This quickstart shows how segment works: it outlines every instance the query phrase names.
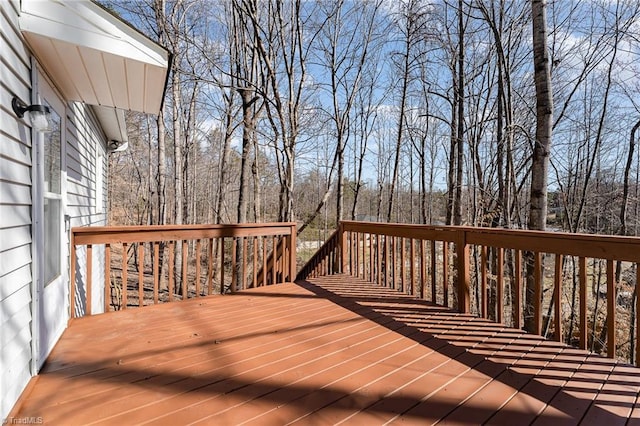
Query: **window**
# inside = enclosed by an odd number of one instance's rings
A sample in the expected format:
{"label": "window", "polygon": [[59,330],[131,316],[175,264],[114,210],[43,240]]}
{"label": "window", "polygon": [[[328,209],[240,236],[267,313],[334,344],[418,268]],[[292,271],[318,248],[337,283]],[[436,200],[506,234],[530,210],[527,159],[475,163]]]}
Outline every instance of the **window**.
{"label": "window", "polygon": [[44,281],[46,285],[54,281],[61,273],[61,216],[62,202],[61,169],[61,148],[62,140],[61,117],[50,105],[51,113],[51,132],[44,135],[44,215],[43,219],[44,231],[44,252],[45,260]]}

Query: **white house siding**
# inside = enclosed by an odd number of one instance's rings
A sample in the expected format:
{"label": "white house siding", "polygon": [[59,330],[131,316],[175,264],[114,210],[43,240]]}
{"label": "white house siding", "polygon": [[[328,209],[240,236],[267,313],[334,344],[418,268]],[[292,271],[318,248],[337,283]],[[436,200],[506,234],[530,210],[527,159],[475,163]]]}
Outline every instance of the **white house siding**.
{"label": "white house siding", "polygon": [[[19,1],[0,0],[0,419],[5,419],[32,376],[32,287],[33,276],[32,253],[32,158],[31,131],[21,120],[17,120],[11,108],[11,101],[14,94],[26,101],[31,100],[31,55],[18,28]],[[96,208],[96,182],[107,184],[106,176],[96,179],[96,170],[107,171],[106,139],[90,107],[83,104],[67,104],[67,135],[66,156],[67,193],[65,213],[68,217],[67,227],[106,224],[106,187],[97,192],[103,194],[103,209]],[[93,312],[100,312],[104,304],[101,283],[104,271],[102,248],[94,247],[94,264]],[[79,263],[81,270],[85,270],[83,261],[86,251],[80,250]],[[96,158],[103,162],[102,168],[95,167]]]}
{"label": "white house siding", "polygon": [[18,15],[19,1],[0,1],[0,203],[0,394],[0,417],[4,419],[31,377],[31,288],[32,276],[31,195],[32,191],[31,170],[32,155],[30,129],[15,118],[10,104],[14,93],[24,100],[30,100],[31,85],[30,55],[23,43],[18,27]]}
{"label": "white house siding", "polygon": [[[106,198],[107,191],[104,186],[107,181],[106,175],[108,155],[106,151],[106,140],[92,110],[84,104],[73,103],[69,105],[67,120],[67,213],[70,217],[70,226],[97,226],[106,225]],[[93,250],[92,287],[92,313],[99,313],[104,311],[104,246],[94,246]],[[76,315],[83,315],[87,309],[84,304],[86,291],[84,287],[86,271],[86,247],[78,247],[77,254],[78,259],[77,266]],[[102,192],[101,209],[96,206],[97,183],[103,185]],[[96,174],[99,169],[95,161],[101,161],[103,174],[100,179]]]}

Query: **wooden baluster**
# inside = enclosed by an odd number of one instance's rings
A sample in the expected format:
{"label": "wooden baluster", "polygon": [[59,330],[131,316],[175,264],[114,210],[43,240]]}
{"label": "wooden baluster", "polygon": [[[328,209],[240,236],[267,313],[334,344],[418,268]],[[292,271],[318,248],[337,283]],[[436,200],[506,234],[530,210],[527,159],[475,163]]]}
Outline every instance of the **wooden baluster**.
{"label": "wooden baluster", "polygon": [[419,240],[420,250],[420,295],[421,299],[426,299],[426,266],[427,268],[425,256],[426,252],[425,247],[426,241],[422,240]]}
{"label": "wooden baluster", "polygon": [[500,246],[497,250],[497,276],[496,280],[497,296],[497,312],[496,319],[498,323],[503,323],[504,307],[504,249]]}
{"label": "wooden baluster", "polygon": [[195,288],[195,296],[198,297],[200,296],[200,290],[201,268],[201,241],[199,238],[196,242],[196,246],[195,257],[196,265]]}
{"label": "wooden baluster", "polygon": [[580,298],[580,333],[579,346],[582,350],[587,348],[587,333],[588,329],[587,316],[587,273],[586,258],[580,256],[579,261],[579,276]]}
{"label": "wooden baluster", "polygon": [[519,250],[515,250],[515,276],[516,296],[514,314],[514,322],[515,328],[520,329],[522,328],[522,261],[522,252]]}
{"label": "wooden baluster", "polygon": [[263,263],[262,270],[263,271],[262,276],[262,286],[266,286],[267,284],[267,275],[268,271],[267,266],[267,244],[268,242],[267,237],[262,237],[262,241],[263,255],[262,259]]}
{"label": "wooden baluster", "polygon": [[327,267],[326,262],[326,248],[322,245],[318,252],[319,257],[320,255],[318,273],[319,276],[323,276],[327,275],[327,270],[326,272]]}
{"label": "wooden baluster", "polygon": [[366,274],[365,249],[365,238],[364,240],[365,234],[363,233],[358,233],[358,277],[359,277],[364,279]]}
{"label": "wooden baluster", "polygon": [[[288,256],[286,236],[280,235],[278,243],[280,256],[278,260],[279,276],[279,283],[285,283],[288,269]],[[325,260],[325,268],[326,266],[326,258]],[[325,249],[326,252],[326,246]]]}
{"label": "wooden baluster", "polygon": [[182,300],[188,300],[188,280],[187,282],[188,274],[188,243],[185,239],[182,242]]}
{"label": "wooden baluster", "polygon": [[275,263],[276,279],[275,283],[281,283],[282,281],[281,268],[281,257],[279,256],[281,245],[281,241],[280,237],[276,236],[275,251],[274,250],[275,256],[275,260],[274,258]]}
{"label": "wooden baluster", "polygon": [[242,273],[241,275],[242,281],[240,284],[241,291],[246,289],[247,275],[247,265],[248,239],[247,237],[242,237],[242,263],[241,267]]}
{"label": "wooden baluster", "polygon": [[75,234],[72,229],[70,240],[70,292],[69,296],[70,310],[71,310],[70,315],[71,318],[76,318],[76,279],[77,257],[77,252],[75,242]]}
{"label": "wooden baluster", "polygon": [[289,253],[289,271],[290,277],[289,281],[294,282],[296,278],[296,273],[297,267],[296,260],[297,248],[296,233],[295,226],[292,226],[290,234],[287,239],[288,239]]}
{"label": "wooden baluster", "polygon": [[138,246],[138,289],[139,307],[144,307],[144,243],[139,243]]}
{"label": "wooden baluster", "polygon": [[488,298],[489,300],[487,285],[487,246],[481,246],[481,308],[481,312],[482,318],[488,318]]}
{"label": "wooden baluster", "polygon": [[343,224],[339,222],[337,232],[338,242],[337,240],[339,255],[339,263],[338,265],[339,269],[338,273],[345,274],[348,272],[346,271],[348,264],[347,260],[348,252],[348,237],[347,232],[345,232]]}
{"label": "wooden baluster", "polygon": [[461,313],[470,313],[471,291],[470,266],[470,251],[469,246],[467,243],[467,235],[465,231],[459,231],[456,242],[456,257],[457,279],[458,311]]}
{"label": "wooden baluster", "polygon": [[448,287],[449,281],[449,243],[443,240],[443,261],[442,265],[443,275],[443,306],[449,307]]}
{"label": "wooden baluster", "polygon": [[562,338],[563,334],[562,329],[561,303],[562,287],[562,268],[563,256],[556,253],[555,258],[554,290],[553,294],[554,312],[554,326],[555,330],[554,335],[554,339],[559,342],[562,342]]}
{"label": "wooden baluster", "polygon": [[351,267],[350,271],[353,276],[358,276],[358,271],[357,267],[358,263],[357,252],[357,233],[353,232],[350,232],[350,249],[351,263]]}
{"label": "wooden baluster", "polygon": [[638,287],[640,284],[640,263],[635,263],[636,270],[636,325],[635,329],[636,335],[635,334],[636,340],[635,344],[636,346],[636,366],[640,366],[640,294],[638,294]]}
{"label": "wooden baluster", "polygon": [[212,296],[213,292],[213,271],[214,251],[213,238],[209,238],[208,243],[207,276],[207,287],[208,289],[207,294]]}
{"label": "wooden baluster", "polygon": [[153,262],[153,277],[154,283],[153,294],[154,304],[159,304],[159,270],[160,266],[159,257],[159,242],[153,242],[154,257]]}
{"label": "wooden baluster", "polygon": [[224,294],[225,292],[224,286],[225,284],[225,248],[224,237],[220,237],[218,241],[221,261],[220,268],[220,294]]}
{"label": "wooden baluster", "polygon": [[608,258],[607,263],[607,356],[611,358],[616,358],[616,307],[617,303],[615,275],[614,270],[614,261]]}
{"label": "wooden baluster", "polygon": [[233,237],[231,241],[232,245],[232,251],[231,256],[232,260],[231,277],[231,292],[233,293],[237,291],[237,244],[238,242],[237,237]]}
{"label": "wooden baluster", "polygon": [[174,297],[174,281],[175,277],[174,273],[175,257],[175,241],[169,241],[169,254],[168,277],[168,298],[169,302],[172,302]]}
{"label": "wooden baluster", "polygon": [[271,283],[272,285],[276,284],[276,269],[277,249],[277,243],[276,236],[273,236],[272,239],[272,279]]}
{"label": "wooden baluster", "polygon": [[376,279],[378,287],[383,285],[382,268],[382,255],[381,251],[382,235],[376,233]]}
{"label": "wooden baluster", "polygon": [[104,311],[106,312],[110,311],[111,293],[111,267],[110,269],[111,263],[111,248],[110,244],[105,244],[105,263],[104,284],[105,296],[104,307]]}
{"label": "wooden baluster", "polygon": [[391,288],[395,290],[399,289],[398,288],[397,277],[397,256],[396,237],[392,236],[391,239],[391,265],[390,263],[391,269]]}
{"label": "wooden baluster", "polygon": [[410,246],[410,277],[409,284],[410,288],[409,290],[409,294],[414,295],[415,293],[414,288],[415,284],[415,242],[413,238],[409,238]]}
{"label": "wooden baluster", "polygon": [[363,233],[357,233],[356,252],[357,250],[357,277],[362,278],[364,277],[364,254]]}
{"label": "wooden baluster", "polygon": [[356,254],[354,249],[355,245],[355,233],[353,232],[349,232],[349,263],[350,273],[353,277],[357,275],[357,271],[355,271]]}
{"label": "wooden baluster", "polygon": [[431,299],[432,303],[437,303],[437,262],[436,245],[436,241],[432,239],[431,244]]}
{"label": "wooden baluster", "polygon": [[369,281],[372,282],[374,281],[373,258],[373,234],[369,233]]}
{"label": "wooden baluster", "polygon": [[542,254],[536,251],[534,254],[534,333],[541,336],[542,328],[542,283],[543,273],[542,269],[543,265],[542,260]]}
{"label": "wooden baluster", "polygon": [[121,309],[124,310],[127,308],[128,298],[128,258],[127,260],[128,244],[123,242],[122,247],[122,294],[121,298],[122,302]]}
{"label": "wooden baluster", "polygon": [[400,258],[401,256],[400,265],[400,278],[399,282],[400,286],[400,291],[406,293],[407,289],[406,288],[406,273],[405,269],[406,265],[406,249],[405,238],[401,236],[400,241]]}
{"label": "wooden baluster", "polygon": [[86,307],[85,311],[86,315],[92,315],[92,265],[93,249],[91,244],[88,244],[86,250],[87,264],[87,268],[86,275],[87,273],[86,294]]}
{"label": "wooden baluster", "polygon": [[253,236],[252,240],[253,256],[252,268],[253,272],[252,277],[252,286],[253,288],[257,287],[257,283],[258,257],[258,237]]}
{"label": "wooden baluster", "polygon": [[390,288],[393,284],[392,278],[391,273],[392,275],[393,266],[391,262],[391,248],[392,250],[391,240],[394,238],[387,235],[385,235],[385,287]]}

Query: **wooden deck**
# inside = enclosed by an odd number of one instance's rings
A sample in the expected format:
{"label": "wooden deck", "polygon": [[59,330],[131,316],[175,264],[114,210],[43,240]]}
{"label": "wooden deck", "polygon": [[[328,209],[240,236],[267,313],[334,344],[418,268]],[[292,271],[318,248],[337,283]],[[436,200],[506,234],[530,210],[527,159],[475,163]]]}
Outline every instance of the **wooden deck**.
{"label": "wooden deck", "polygon": [[341,424],[371,425],[397,422],[422,425],[440,422],[448,424],[592,424],[605,425],[640,424],[640,369],[439,307],[347,276],[330,276],[306,282],[258,288],[233,295],[214,296],[74,320],[54,350],[42,374],[35,378],[12,413],[13,418],[41,417],[45,424],[214,424],[218,425]]}

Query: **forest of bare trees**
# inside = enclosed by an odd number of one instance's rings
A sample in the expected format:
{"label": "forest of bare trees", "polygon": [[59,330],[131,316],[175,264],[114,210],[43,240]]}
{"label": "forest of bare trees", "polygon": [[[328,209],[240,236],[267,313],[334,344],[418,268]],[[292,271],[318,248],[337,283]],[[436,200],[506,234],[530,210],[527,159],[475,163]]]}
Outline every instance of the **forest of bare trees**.
{"label": "forest of bare trees", "polygon": [[[640,5],[634,0],[547,1],[459,0],[287,0],[140,0],[102,2],[174,52],[162,118],[129,114],[130,149],[110,156],[112,224],[208,223],[297,220],[303,239],[323,239],[340,219],[515,227],[546,227],[576,232],[637,235],[638,229],[638,184],[640,169],[633,130],[640,117],[639,104]],[[535,65],[534,4],[545,4],[547,70],[553,109],[547,120],[550,136],[541,150],[536,99],[539,65]],[[549,190],[545,222],[530,214],[541,209],[537,195],[541,184]],[[532,180],[542,152],[548,171]]]}

